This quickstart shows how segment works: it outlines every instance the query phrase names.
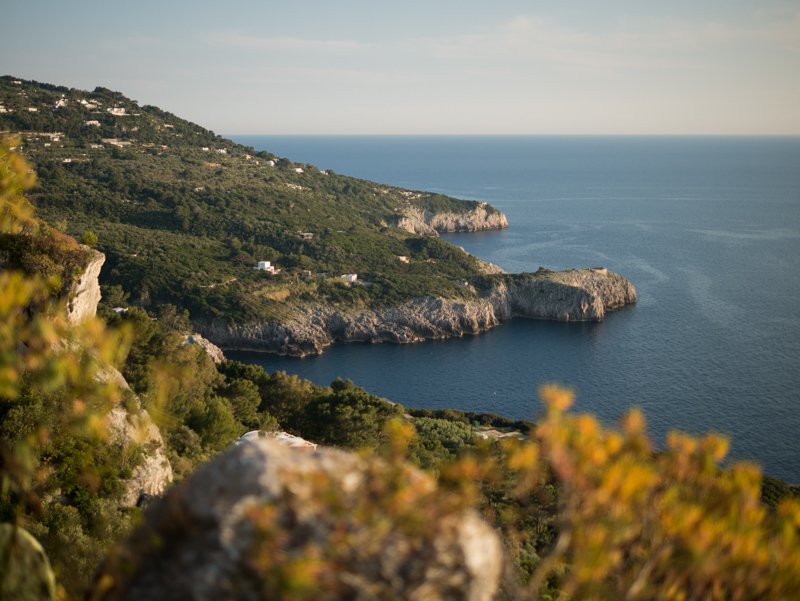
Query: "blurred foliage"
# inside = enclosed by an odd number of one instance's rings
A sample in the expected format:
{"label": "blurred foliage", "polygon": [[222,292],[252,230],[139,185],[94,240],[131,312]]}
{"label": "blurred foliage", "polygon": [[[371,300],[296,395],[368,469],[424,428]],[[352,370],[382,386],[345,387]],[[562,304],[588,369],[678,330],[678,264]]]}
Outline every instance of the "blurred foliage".
{"label": "blurred foliage", "polygon": [[726,599],[793,599],[800,594],[800,505],[794,499],[783,499],[773,514],[761,501],[761,476],[756,466],[741,461],[726,469],[719,468],[729,445],[721,436],[707,435],[699,439],[678,433],[669,434],[664,451],[656,453],[646,434],[644,416],[636,409],[623,418],[621,431],[605,429],[591,416],[564,414],[574,401],[572,391],[548,385],[540,391],[548,412],[535,431],[535,441],[513,448],[510,462],[525,480],[534,481],[545,465],[550,466],[559,483],[558,538],[549,554],[536,571],[530,585],[534,592],[553,568],[565,568],[561,596],[573,599]]}

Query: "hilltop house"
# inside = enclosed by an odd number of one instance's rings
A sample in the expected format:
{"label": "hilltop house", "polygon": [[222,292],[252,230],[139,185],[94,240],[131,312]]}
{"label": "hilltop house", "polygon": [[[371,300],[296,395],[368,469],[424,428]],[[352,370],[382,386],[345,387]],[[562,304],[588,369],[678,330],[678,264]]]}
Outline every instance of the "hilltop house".
{"label": "hilltop house", "polygon": [[259,261],[257,267],[254,268],[254,269],[267,271],[271,273],[275,273],[275,267],[271,265],[271,261]]}

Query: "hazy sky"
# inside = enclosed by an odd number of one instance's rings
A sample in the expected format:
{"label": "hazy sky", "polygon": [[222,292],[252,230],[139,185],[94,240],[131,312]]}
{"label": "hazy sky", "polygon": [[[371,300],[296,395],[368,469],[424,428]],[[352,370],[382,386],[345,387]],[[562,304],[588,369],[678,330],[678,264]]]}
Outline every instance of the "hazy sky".
{"label": "hazy sky", "polygon": [[224,134],[800,134],[800,0],[541,1],[483,0],[328,1],[160,0],[115,1],[3,0],[0,21],[0,74],[86,89],[102,86],[122,92],[143,104],[153,104]]}

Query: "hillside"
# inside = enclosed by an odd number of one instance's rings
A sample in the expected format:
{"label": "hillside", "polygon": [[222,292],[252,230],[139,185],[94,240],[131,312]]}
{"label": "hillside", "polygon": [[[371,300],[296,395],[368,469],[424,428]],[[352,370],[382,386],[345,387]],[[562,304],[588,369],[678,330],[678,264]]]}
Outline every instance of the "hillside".
{"label": "hillside", "polygon": [[[21,151],[34,163],[40,181],[29,197],[41,217],[63,232],[80,238],[88,230],[97,235],[97,246],[108,258],[100,280],[105,287],[118,286],[117,296],[145,306],[168,302],[190,310],[193,317],[210,320],[223,319],[229,324],[285,319],[288,308],[311,299],[345,307],[389,307],[426,294],[458,299],[471,294],[459,282],[481,276],[485,268],[477,259],[440,240],[412,233],[505,227],[505,217],[487,204],[392,187],[340,175],[242,146],[154,106],[142,106],[118,92],[99,87],[91,92],[4,77],[0,79],[0,131],[21,135]],[[359,279],[372,285],[349,286],[338,276],[357,272]],[[275,274],[253,270],[258,261],[268,261],[280,271]]]}

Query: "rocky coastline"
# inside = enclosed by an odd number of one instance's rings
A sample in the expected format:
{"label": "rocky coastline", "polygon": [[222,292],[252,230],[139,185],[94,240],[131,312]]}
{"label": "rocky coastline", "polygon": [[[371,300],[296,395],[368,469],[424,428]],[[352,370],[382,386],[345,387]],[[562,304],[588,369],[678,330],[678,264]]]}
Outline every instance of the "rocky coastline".
{"label": "rocky coastline", "polygon": [[300,357],[316,355],[335,342],[391,342],[403,344],[480,333],[498,325],[501,321],[519,317],[563,321],[601,321],[607,312],[636,302],[636,291],[628,280],[601,267],[557,272],[542,270],[534,274],[517,274],[505,276],[487,292],[470,301],[431,297],[415,299],[397,307],[373,311],[348,311],[321,304],[309,304],[295,308],[293,318],[283,323],[274,322],[243,325],[232,328],[215,324],[196,324],[200,333],[224,350],[250,350]]}
{"label": "rocky coastline", "polygon": [[501,211],[487,209],[488,204],[484,202],[473,210],[463,213],[438,213],[410,206],[406,208],[405,215],[399,218],[391,225],[414,234],[429,236],[436,236],[440,233],[453,232],[470,232],[483,230],[508,228],[507,218]]}

